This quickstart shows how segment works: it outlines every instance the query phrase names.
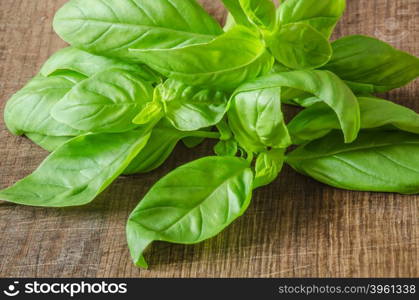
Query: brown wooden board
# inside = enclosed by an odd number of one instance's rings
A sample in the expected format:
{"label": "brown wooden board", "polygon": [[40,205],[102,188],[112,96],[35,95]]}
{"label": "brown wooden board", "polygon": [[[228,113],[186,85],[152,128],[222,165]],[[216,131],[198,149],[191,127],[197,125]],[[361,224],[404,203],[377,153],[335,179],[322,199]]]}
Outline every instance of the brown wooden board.
{"label": "brown wooden board", "polygon": [[[211,152],[212,143],[207,143],[194,150],[179,146],[166,164],[156,171],[145,175],[121,178],[89,206],[64,209],[50,209],[26,207],[5,203],[0,203],[0,276],[93,277],[316,277],[419,276],[419,234],[418,213],[419,197],[392,194],[351,192],[331,188],[295,173],[288,166],[275,183],[255,192],[252,205],[246,214],[217,237],[195,246],[188,246],[157,243],[147,252],[151,270],[138,270],[131,262],[125,238],[125,223],[129,213],[154,182],[176,166]],[[55,12],[66,0],[0,0],[0,105],[2,114],[6,100],[37,72],[42,64],[51,54],[65,45],[52,30],[51,22]],[[336,37],[355,33],[375,36],[415,55],[419,55],[419,0],[348,0],[347,13],[337,29]],[[12,136],[6,129],[2,117],[0,123],[0,187],[8,186],[32,172],[48,154],[24,138]],[[417,82],[385,96],[419,111],[419,89]],[[221,20],[226,16],[218,1],[206,0],[206,7]]]}

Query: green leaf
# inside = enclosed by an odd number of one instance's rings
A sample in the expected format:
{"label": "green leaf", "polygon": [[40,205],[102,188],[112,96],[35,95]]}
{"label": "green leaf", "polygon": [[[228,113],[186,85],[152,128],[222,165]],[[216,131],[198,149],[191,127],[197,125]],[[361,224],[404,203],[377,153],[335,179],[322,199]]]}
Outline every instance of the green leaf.
{"label": "green leaf", "polygon": [[357,91],[374,93],[377,92],[385,92],[402,86],[419,77],[419,59],[405,52],[400,51],[381,41],[373,38],[359,35],[352,35],[340,39],[332,43],[333,51],[333,56],[329,63],[322,68],[332,71],[344,80],[348,81],[351,86]]}
{"label": "green leaf", "polygon": [[228,140],[220,140],[216,145],[214,148],[214,152],[219,156],[236,156],[236,155],[238,151],[238,145],[236,141],[232,139]]}
{"label": "green leaf", "polygon": [[337,23],[343,14],[346,7],[346,0],[340,0],[287,0],[279,7],[279,20],[281,25],[284,25],[292,23],[302,23],[310,25],[323,34],[326,38],[330,37]]}
{"label": "green leaf", "polygon": [[[405,107],[396,104],[392,102],[381,99],[369,97],[358,97],[360,107],[361,117],[361,129],[369,129],[383,127],[387,129],[396,129],[419,134],[419,114]],[[288,124],[288,128],[294,143],[301,143],[319,138],[327,134],[334,129],[340,129],[339,121],[336,116],[330,108],[321,102],[303,110]]]}
{"label": "green leaf", "polygon": [[212,126],[220,122],[227,110],[228,96],[224,93],[218,91],[189,86],[181,82],[169,79],[159,87],[159,100],[162,104],[165,112],[165,116],[172,124],[176,128],[183,131],[193,131]]}
{"label": "green leaf", "polygon": [[307,99],[316,98],[312,96],[314,95],[313,94],[305,92],[301,90],[291,88],[283,87],[282,86],[281,93],[281,100],[283,104],[306,107],[307,102],[306,104]]}
{"label": "green leaf", "polygon": [[247,90],[240,87],[233,95],[228,113],[229,125],[241,147],[249,151],[257,153],[265,151],[267,147],[280,148],[285,148],[291,144],[291,140],[288,133],[285,123],[281,108],[281,101],[280,96],[281,92],[281,88],[264,88]]}
{"label": "green leaf", "polygon": [[128,167],[124,170],[124,174],[127,175],[149,172],[161,166],[167,159],[173,151],[178,142],[183,138],[188,136],[188,132],[182,132],[172,127],[168,121],[162,120],[152,129],[150,137],[146,145],[136,157],[132,161]]}
{"label": "green leaf", "polygon": [[221,90],[234,90],[239,84],[269,72],[273,63],[273,58],[266,50],[265,44],[259,37],[257,32],[241,26],[237,26],[208,43],[177,48],[158,50],[136,49],[131,49],[133,54],[141,61],[145,63],[160,73],[167,77],[181,81],[189,85]]}
{"label": "green leaf", "polygon": [[44,135],[36,133],[26,133],[25,135],[32,141],[36,144],[49,152],[52,152],[66,143],[73,138],[75,137],[73,136],[52,136]]}
{"label": "green leaf", "polygon": [[230,128],[228,123],[227,118],[225,118],[219,122],[216,126],[221,136],[220,135],[220,140],[229,140],[233,138],[233,133]]}
{"label": "green leaf", "polygon": [[57,13],[54,20],[54,28],[58,35],[71,45],[89,52],[136,61],[138,57],[133,53],[128,51],[129,48],[140,49],[164,49],[179,48],[189,45],[207,42],[223,32],[220,26],[195,0],[94,0],[87,1],[82,0],[70,0]]}
{"label": "green leaf", "polygon": [[280,73],[285,72],[292,71],[292,70],[282,64],[277,61],[276,60],[270,72],[272,74]]}
{"label": "green leaf", "polygon": [[60,50],[50,57],[41,68],[40,74],[44,76],[50,76],[60,71],[67,70],[79,73],[89,77],[111,68],[122,69],[130,72],[147,81],[156,82],[159,80],[158,76],[145,65],[141,65],[141,66],[126,62],[116,59],[92,54],[73,47],[68,47]]}
{"label": "green leaf", "polygon": [[47,158],[34,173],[19,181],[11,187],[0,191],[0,199],[6,201],[25,205],[47,207],[63,207],[84,205],[90,202],[117,178],[145,145],[149,137],[149,129],[142,129],[125,133],[113,134],[107,133],[82,135],[71,140],[60,147]]}
{"label": "green leaf", "polygon": [[156,88],[154,91],[153,101],[146,103],[146,104],[142,110],[136,115],[132,122],[135,124],[143,125],[146,124],[158,122],[160,120],[164,117],[163,107],[161,102],[159,100],[158,102],[159,93],[159,89]]}
{"label": "green leaf", "polygon": [[333,132],[325,137],[298,148],[288,155],[287,162],[297,171],[312,177],[317,180],[335,187],[352,190],[386,192],[394,192],[406,194],[412,194],[419,193],[419,135],[395,131],[366,131],[361,133],[358,139],[353,144],[342,144],[340,132]]}
{"label": "green leaf", "polygon": [[173,243],[191,244],[200,242],[216,235],[245,212],[251,200],[253,175],[247,162],[243,159],[231,157],[206,157],[177,168],[155,184],[131,214],[127,226],[127,237],[131,255],[136,265],[142,267],[148,267],[143,255],[144,250],[154,241],[165,241]]}
{"label": "green leaf", "polygon": [[236,25],[242,25],[248,27],[253,27],[253,25],[248,18],[242,7],[240,3],[240,0],[222,0],[223,3],[229,12],[226,24],[226,28],[224,28],[225,31],[229,30],[235,26]]}
{"label": "green leaf", "polygon": [[[330,72],[314,70],[308,70],[306,71],[296,71],[274,74],[261,77],[251,82],[245,84],[240,87],[238,91],[255,91],[267,88],[289,88],[314,95],[329,106],[336,114],[339,120],[340,125],[344,133],[345,142],[351,142],[355,140],[360,128],[360,118],[359,105],[357,99],[350,89],[337,76]],[[285,89],[288,93],[290,89]]]}
{"label": "green leaf", "polygon": [[274,181],[277,178],[281,171],[285,160],[285,149],[272,149],[272,150],[265,152],[260,153],[257,158],[255,168],[255,174],[256,172],[254,183],[254,188],[257,188],[268,185]]}
{"label": "green leaf", "polygon": [[164,163],[173,151],[178,142],[181,140],[189,142],[188,147],[194,147],[206,138],[219,138],[219,136],[216,132],[202,131],[182,131],[175,129],[167,119],[161,119],[151,131],[151,135],[146,145],[130,164],[124,171],[124,174],[127,175],[150,172],[159,167]]}
{"label": "green leaf", "polygon": [[39,75],[34,78],[22,89],[18,92],[7,102],[4,115],[5,122],[9,130],[16,135],[21,135],[27,133],[34,133],[53,136],[75,136],[81,134],[82,132],[71,127],[52,118],[50,112],[53,107],[57,103],[79,82],[87,78],[77,73],[67,71],[52,77],[44,77]]}
{"label": "green leaf", "polygon": [[280,29],[271,36],[269,40],[269,46],[275,58],[284,65],[292,69],[313,69],[324,65],[329,61],[332,56],[332,49],[328,40],[319,32],[310,25],[301,23],[291,23],[280,27]]}
{"label": "green leaf", "polygon": [[72,127],[81,130],[92,132],[122,132],[131,130],[137,126],[132,123],[132,119],[143,109],[147,102],[152,101],[153,88],[151,84],[139,78],[127,71],[115,69],[110,69],[99,73],[85,80],[76,86],[60,101],[53,108],[51,114],[55,119]]}
{"label": "green leaf", "polygon": [[228,13],[226,19],[225,24],[223,28],[224,31],[228,31],[237,25],[236,20],[235,22],[234,18],[231,13]]}
{"label": "green leaf", "polygon": [[309,107],[314,105],[318,103],[320,103],[324,104],[322,100],[314,96],[315,97],[311,97],[305,98],[304,97],[294,98],[292,101],[295,103],[288,103],[286,104],[297,105],[303,107]]}
{"label": "green leaf", "polygon": [[184,137],[186,138],[182,138],[182,141],[185,146],[190,149],[194,148],[203,143],[205,139],[206,138],[194,137]]}
{"label": "green leaf", "polygon": [[274,3],[270,0],[239,0],[241,6],[244,12],[250,21],[255,25],[263,29],[268,30],[273,30],[276,24],[276,8]]}

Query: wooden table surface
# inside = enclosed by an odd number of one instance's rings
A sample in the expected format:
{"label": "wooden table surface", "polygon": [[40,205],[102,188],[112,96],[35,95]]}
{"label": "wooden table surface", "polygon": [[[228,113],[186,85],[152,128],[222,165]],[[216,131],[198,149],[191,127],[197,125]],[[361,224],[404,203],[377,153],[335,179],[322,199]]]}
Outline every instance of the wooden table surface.
{"label": "wooden table surface", "polygon": [[[147,270],[139,270],[131,263],[125,237],[125,223],[128,215],[152,184],[174,167],[200,156],[211,153],[211,144],[207,143],[192,151],[180,145],[164,167],[149,174],[119,179],[91,205],[65,209],[50,209],[26,207],[0,202],[0,277],[252,277],[382,277],[419,277],[419,229],[418,218],[419,196],[405,196],[393,194],[352,192],[331,188],[299,175],[287,167],[275,183],[255,192],[252,205],[245,215],[217,237],[195,246],[190,246],[155,243],[147,253],[151,268]],[[0,107],[2,116],[6,100],[37,72],[44,61],[53,53],[65,45],[52,30],[51,22],[55,12],[66,0],[0,0]],[[418,22],[419,0],[349,0],[346,15],[338,27],[336,37],[355,33],[371,35],[382,39],[403,50],[419,55],[419,33]],[[7,131],[1,117],[0,126],[0,188],[6,187],[32,172],[46,156],[46,152],[22,137],[14,137]],[[414,83],[385,96],[419,111],[419,85]],[[205,5],[220,21],[226,16],[218,1],[208,0]]]}

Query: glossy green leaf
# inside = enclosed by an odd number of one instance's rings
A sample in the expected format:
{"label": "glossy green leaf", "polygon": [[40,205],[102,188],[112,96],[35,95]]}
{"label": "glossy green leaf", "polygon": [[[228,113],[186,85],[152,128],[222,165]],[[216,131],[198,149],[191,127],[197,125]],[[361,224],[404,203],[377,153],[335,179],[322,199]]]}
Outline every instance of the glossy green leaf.
{"label": "glossy green leaf", "polygon": [[291,142],[281,109],[280,88],[264,88],[248,90],[239,88],[232,97],[230,107],[228,113],[229,125],[241,147],[249,151],[257,153],[265,151],[267,147],[282,148],[289,146]]}
{"label": "glossy green leaf", "polygon": [[[396,129],[419,134],[419,114],[403,106],[398,105],[392,102],[381,99],[369,97],[358,97],[361,115],[361,129],[369,129],[383,127],[387,129]],[[299,113],[288,125],[289,131],[292,137],[294,143],[301,143],[319,138],[327,134],[334,129],[340,129],[339,121],[336,116],[330,108],[322,103],[319,103],[308,108]]]}
{"label": "glossy green leaf", "polygon": [[234,137],[233,133],[230,128],[228,122],[227,118],[225,118],[219,122],[216,126],[220,134],[220,140],[229,140],[233,138]]}
{"label": "glossy green leaf", "polygon": [[47,60],[41,69],[40,74],[46,77],[63,70],[73,71],[84,75],[88,77],[92,76],[107,69],[114,68],[126,70],[145,80],[153,82],[157,82],[159,79],[157,75],[147,67],[144,65],[139,66],[134,64],[125,62],[120,60],[103,56],[94,55],[85,51],[83,51],[73,47],[67,47],[58,51]]}
{"label": "glossy green leaf", "polygon": [[274,57],[282,64],[292,69],[313,69],[324,65],[329,61],[332,56],[332,49],[328,40],[318,31],[308,24],[300,23],[291,23],[280,27],[280,29],[271,36],[269,42],[269,46]]}
{"label": "glossy green leaf", "polygon": [[279,7],[279,20],[282,25],[293,23],[304,23],[312,26],[328,38],[330,37],[337,23],[343,14],[346,7],[346,0],[287,0]]}
{"label": "glossy green leaf", "polygon": [[216,126],[218,131],[220,135],[219,141],[214,147],[214,152],[219,156],[236,156],[236,155],[239,150],[237,141],[234,139],[234,135],[228,124],[227,118],[225,118],[219,122]]}
{"label": "glossy green leaf", "polygon": [[281,171],[285,160],[285,149],[272,149],[272,150],[265,152],[260,153],[257,158],[255,166],[255,173],[254,188],[257,188],[268,185],[274,181],[277,178]]}
{"label": "glossy green leaf", "polygon": [[243,159],[231,157],[206,157],[179,167],[170,173],[154,185],[131,214],[127,226],[127,237],[131,255],[136,265],[142,267],[148,267],[143,255],[144,250],[154,241],[165,241],[173,243],[191,244],[200,242],[216,235],[245,212],[251,200],[253,175],[247,162]]}
{"label": "glossy green leaf", "polygon": [[225,24],[223,28],[224,31],[228,31],[237,25],[237,24],[232,14],[230,13],[228,13],[226,19]]}
{"label": "glossy green leaf", "polygon": [[259,37],[257,32],[241,26],[237,26],[208,43],[164,50],[132,49],[132,53],[140,60],[167,77],[181,81],[189,85],[221,90],[232,90],[242,83],[246,81],[267,73],[271,69],[273,62],[273,58],[266,50],[265,44]]}
{"label": "glossy green leaf", "polygon": [[272,0],[239,0],[241,6],[244,12],[247,16],[250,21],[257,26],[263,29],[273,30],[276,24],[276,9],[275,5]]}
{"label": "glossy green leaf", "polygon": [[163,119],[152,129],[150,137],[146,145],[141,151],[133,160],[128,167],[124,170],[124,174],[128,175],[149,172],[161,166],[167,159],[173,151],[179,141],[187,139],[191,142],[190,147],[194,147],[206,138],[218,138],[217,133],[204,131],[181,131],[174,128],[168,120]]}
{"label": "glossy green leaf", "polygon": [[238,151],[238,146],[237,142],[233,139],[228,139],[230,140],[221,140],[216,144],[214,148],[214,152],[219,156],[236,156],[236,155]]}
{"label": "glossy green leaf", "polygon": [[72,127],[81,130],[92,132],[122,132],[131,130],[137,126],[132,123],[132,119],[143,109],[146,103],[152,100],[153,88],[151,84],[137,77],[128,71],[116,69],[110,69],[99,73],[82,82],[76,86],[60,101],[53,108],[51,114],[55,119]]}
{"label": "glossy green leaf", "polygon": [[379,40],[370,37],[358,35],[352,35],[340,39],[332,43],[333,49],[333,56],[329,63],[323,68],[333,72],[346,81],[357,91],[373,93],[376,92],[385,92],[402,86],[419,77],[419,59],[405,52],[397,50],[388,44]]}
{"label": "glossy green leaf", "polygon": [[276,60],[270,72],[272,74],[280,73],[285,72],[292,71],[292,70],[277,61]]}
{"label": "glossy green leaf", "polygon": [[244,11],[243,8],[240,3],[240,0],[221,0],[228,11],[229,12],[226,24],[226,28],[224,28],[225,31],[229,30],[235,26],[236,25],[241,25],[249,27],[252,27],[253,25],[248,18],[248,17]]}
{"label": "glossy green leaf", "polygon": [[152,129],[150,137],[146,145],[136,157],[132,161],[128,167],[124,170],[124,174],[128,175],[149,172],[161,166],[167,159],[173,151],[178,142],[184,137],[188,136],[186,132],[179,131],[171,126],[168,122],[164,120],[160,122]]}
{"label": "glossy green leaf", "polygon": [[135,117],[132,122],[135,124],[144,125],[144,124],[153,123],[160,121],[164,116],[163,106],[161,102],[157,99],[161,96],[159,96],[159,89],[156,88],[154,91],[153,101],[148,102],[144,107]]}
{"label": "glossy green leaf", "polygon": [[26,133],[25,135],[32,141],[36,144],[49,152],[53,152],[54,151],[73,138],[75,137],[73,136],[52,136],[44,135],[36,133]]}
{"label": "glossy green leaf", "polygon": [[190,149],[194,148],[198,146],[204,142],[205,138],[195,137],[184,137],[186,138],[182,138],[182,141],[185,146]]}
{"label": "glossy green leaf", "polygon": [[352,142],[356,137],[360,128],[360,116],[359,105],[357,99],[350,89],[335,75],[331,72],[314,70],[310,71],[306,71],[296,71],[274,74],[261,77],[251,82],[245,84],[240,87],[237,93],[241,91],[247,91],[249,92],[272,87],[281,88],[289,88],[314,95],[328,105],[336,114],[339,120],[340,125],[344,133],[345,142]]}
{"label": "glossy green leaf", "polygon": [[[294,105],[302,107],[309,107],[318,103],[324,103],[321,99],[314,96],[310,96],[309,94],[301,94],[299,95],[298,95],[294,98],[286,98],[283,102],[287,104]],[[286,89],[285,92],[286,95],[288,91],[295,91],[291,89]]]}
{"label": "glossy green leaf", "polygon": [[281,92],[281,99],[282,103],[291,105],[298,106],[306,107],[306,101],[307,99],[316,98],[312,96],[314,95],[313,94],[300,90],[286,87],[282,87]]}
{"label": "glossy green leaf", "polygon": [[166,49],[179,48],[189,45],[202,43],[210,41],[217,35],[223,33],[220,25],[194,0],[92,0],[88,1],[82,0],[70,0],[57,13],[54,20],[54,29],[66,42],[78,48],[94,53],[136,61],[138,56],[128,51],[129,48],[140,49]]}
{"label": "glossy green leaf", "polygon": [[218,91],[189,86],[181,82],[169,79],[159,87],[159,99],[164,107],[165,116],[172,124],[176,128],[183,131],[193,131],[212,126],[220,122],[227,110],[228,98],[227,94]]}
{"label": "glossy green leaf", "polygon": [[83,135],[75,138],[60,147],[47,158],[34,173],[19,181],[11,187],[0,191],[0,199],[5,201],[32,206],[53,207],[79,206],[90,202],[118,177],[145,145],[149,137],[148,128],[125,133],[113,134],[108,133]]}
{"label": "glossy green leaf", "polygon": [[320,99],[316,97],[311,97],[307,98],[302,98],[294,99],[298,105],[302,106],[303,107],[309,107],[318,103],[322,103],[324,102]]}
{"label": "glossy green leaf", "polygon": [[287,161],[294,169],[315,179],[335,187],[352,190],[386,192],[394,192],[406,194],[412,194],[419,193],[419,135],[396,131],[373,131],[362,132],[357,140],[350,144],[342,144],[340,132],[334,132],[320,139],[298,148],[288,155]]}
{"label": "glossy green leaf", "polygon": [[87,78],[77,73],[67,71],[53,77],[44,77],[39,75],[34,78],[21,90],[14,95],[6,104],[4,116],[5,122],[9,130],[16,135],[21,135],[25,133],[36,133],[44,135],[57,136],[73,136],[81,134],[82,132],[71,127],[52,118],[50,112],[53,107],[57,103],[79,82]]}

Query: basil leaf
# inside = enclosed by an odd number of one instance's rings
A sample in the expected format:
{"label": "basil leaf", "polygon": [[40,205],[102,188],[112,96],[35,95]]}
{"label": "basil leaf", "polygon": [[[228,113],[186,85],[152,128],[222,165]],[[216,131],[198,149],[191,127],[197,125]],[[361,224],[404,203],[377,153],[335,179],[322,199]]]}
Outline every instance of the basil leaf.
{"label": "basil leaf", "polygon": [[159,100],[159,91],[157,88],[154,90],[153,101],[147,103],[143,109],[136,115],[132,122],[135,124],[144,125],[144,124],[155,123],[161,120],[164,116],[163,108],[162,104]]}
{"label": "basil leaf", "polygon": [[149,172],[161,166],[167,159],[173,151],[178,142],[183,138],[188,136],[188,133],[180,131],[174,128],[166,121],[162,120],[152,129],[150,137],[147,143],[137,156],[132,161],[128,167],[124,170],[124,174],[127,175]]}
{"label": "basil leaf", "polygon": [[220,140],[229,140],[233,138],[233,133],[230,128],[228,122],[227,118],[225,118],[219,122],[216,126],[220,134]]}
{"label": "basil leaf", "polygon": [[304,23],[312,26],[328,38],[330,37],[337,23],[343,14],[346,7],[346,0],[287,0],[279,7],[279,20],[281,25],[284,25],[292,23]]}
{"label": "basil leaf", "polygon": [[225,118],[219,122],[216,126],[218,131],[220,135],[220,140],[214,147],[214,152],[219,156],[236,156],[236,155],[239,150],[237,141],[234,139],[234,135],[230,127],[226,118]]}
{"label": "basil leaf", "polygon": [[[56,139],[61,140],[57,137],[64,136],[66,137],[79,135],[92,128],[82,129],[76,129],[63,122],[59,122],[51,116],[51,110],[58,102],[68,94],[74,95],[78,90],[79,82],[81,86],[89,85],[90,80],[82,84],[80,83],[98,72],[117,67],[124,69],[126,73],[131,73],[140,79],[150,81],[147,85],[151,87],[151,82],[156,82],[158,78],[155,74],[146,67],[126,63],[119,60],[98,56],[71,47],[67,47],[59,51],[47,60],[40,73],[33,79],[20,91],[13,96],[8,103],[5,110],[5,117],[6,123],[12,133],[20,135],[23,134],[30,134],[37,137],[34,140],[45,139],[40,136],[48,137],[48,140]],[[54,143],[51,148],[43,143],[48,150],[54,149]],[[126,121],[132,128],[133,126],[130,121]],[[116,74],[112,74],[111,77],[116,77]],[[76,99],[76,102],[85,99]],[[83,93],[82,97],[87,96]],[[123,80],[119,77],[119,81]]]}
{"label": "basil leaf", "polygon": [[32,79],[26,86],[13,96],[6,104],[4,116],[5,122],[9,130],[16,135],[21,135],[27,133],[36,133],[44,135],[59,136],[75,136],[83,133],[63,123],[57,121],[51,117],[50,112],[54,105],[60,101],[76,84],[86,78],[82,75],[72,72],[64,72],[54,77],[44,77],[39,75]]}
{"label": "basil leaf", "polygon": [[162,102],[165,112],[165,116],[172,124],[176,128],[183,131],[193,131],[212,126],[220,122],[227,110],[228,98],[226,94],[218,91],[189,86],[181,82],[169,79],[158,88],[158,99]]}
{"label": "basil leaf", "polygon": [[186,147],[191,149],[196,147],[204,142],[205,138],[195,137],[186,137],[181,139],[183,143]]}
{"label": "basil leaf", "polygon": [[284,25],[269,38],[269,46],[275,58],[284,65],[292,69],[313,69],[324,65],[329,61],[332,56],[332,49],[328,40],[319,32],[310,25],[301,23],[289,23],[291,24]]}
{"label": "basil leaf", "polygon": [[140,79],[128,71],[115,69],[110,69],[99,73],[85,80],[76,86],[60,101],[53,108],[51,114],[55,119],[72,127],[81,130],[92,132],[122,132],[131,130],[138,125],[132,124],[132,119],[143,109],[146,103],[152,100],[153,88],[151,84]]}
{"label": "basil leaf", "polygon": [[[358,97],[360,107],[361,117],[361,129],[369,129],[381,127],[388,129],[392,128],[414,133],[419,134],[419,114],[403,106],[398,105],[392,102],[381,99],[369,97]],[[336,116],[331,109],[324,104],[320,103],[303,110],[288,124],[289,131],[292,137],[294,143],[301,143],[319,138],[327,134],[334,129],[340,129],[339,122]]]}
{"label": "basil leaf", "polygon": [[278,176],[282,169],[285,159],[285,149],[272,149],[272,150],[265,152],[260,153],[257,158],[255,168],[255,174],[256,172],[254,183],[254,188],[257,188],[268,185],[274,181]]}
{"label": "basil leaf", "polygon": [[236,24],[242,25],[250,28],[255,26],[260,28],[263,30],[273,30],[276,24],[276,8],[274,3],[270,0],[222,0],[229,12],[228,21],[226,25],[225,30],[231,29]]}
{"label": "basil leaf", "polygon": [[236,156],[236,155],[238,151],[238,145],[236,141],[232,139],[228,140],[220,140],[216,145],[214,148],[214,152],[219,156]]}
{"label": "basil leaf", "polygon": [[419,59],[405,52],[400,51],[381,41],[370,37],[358,35],[352,35],[340,39],[332,43],[333,51],[333,56],[329,63],[323,68],[333,72],[346,81],[357,91],[374,93],[377,92],[385,92],[402,86],[415,79],[419,76]]}
{"label": "basil leaf", "polygon": [[145,63],[160,73],[167,77],[181,81],[188,85],[199,86],[206,88],[231,91],[241,83],[269,72],[273,63],[273,58],[266,50],[265,44],[260,38],[257,32],[241,26],[237,26],[208,43],[164,50],[131,49],[133,54],[136,55],[137,59]]}
{"label": "basil leaf", "polygon": [[248,17],[244,11],[242,6],[240,2],[240,0],[222,0],[222,1],[224,5],[227,9],[229,13],[227,19],[225,31],[229,30],[235,26],[236,25],[242,25],[248,27],[253,27],[253,25],[248,18]]}
{"label": "basil leaf", "polygon": [[218,134],[214,132],[204,131],[182,131],[175,129],[167,119],[163,119],[152,129],[150,137],[146,145],[125,170],[123,174],[128,175],[149,172],[161,166],[168,158],[180,140],[189,144],[186,146],[193,148],[202,142],[206,138],[214,138],[218,137]]}
{"label": "basil leaf", "polygon": [[224,31],[228,31],[237,25],[237,24],[232,14],[230,13],[228,13],[226,19],[225,24],[223,28]]}
{"label": "basil leaf", "polygon": [[249,151],[258,153],[265,151],[267,147],[280,148],[284,148],[290,145],[291,141],[285,123],[281,108],[281,98],[280,100],[281,88],[276,88],[254,89],[249,91],[239,88],[232,97],[230,107],[228,112],[228,116],[230,127],[234,134],[236,139],[243,148]]}
{"label": "basil leaf", "polygon": [[[316,97],[310,97],[306,98],[302,97],[301,98],[297,98],[293,99],[296,105],[303,107],[310,107],[314,105],[319,103],[324,105],[323,101],[320,99]],[[329,107],[328,107],[329,109],[331,108]],[[327,105],[326,106],[327,108]]]}
{"label": "basil leaf", "polygon": [[94,55],[85,51],[83,51],[73,47],[67,47],[58,51],[47,60],[41,69],[40,74],[46,77],[58,72],[65,70],[73,71],[89,77],[110,68],[127,70],[144,80],[153,82],[157,82],[159,79],[157,75],[147,67],[144,65],[139,66],[116,59],[102,56]]}
{"label": "basil leaf", "polygon": [[194,0],[92,0],[88,1],[82,0],[70,0],[57,13],[54,20],[54,29],[63,40],[76,47],[94,53],[136,61],[138,56],[128,51],[129,48],[140,49],[163,49],[184,47],[185,45],[198,44],[210,41],[217,35],[223,33],[220,25]]}
{"label": "basil leaf", "polygon": [[282,64],[277,61],[276,61],[273,66],[270,72],[272,74],[280,73],[285,72],[292,71],[292,70]]}
{"label": "basil leaf", "polygon": [[11,187],[0,191],[0,199],[10,202],[32,206],[55,207],[77,206],[89,203],[120,175],[130,162],[140,151],[146,143],[149,137],[148,128],[125,133],[113,134],[89,134],[76,137],[60,147],[48,157],[34,173],[19,181]]}
{"label": "basil leaf", "polygon": [[[350,89],[335,75],[331,72],[314,70],[308,70],[306,71],[297,71],[287,72],[269,75],[262,77],[241,86],[236,93],[244,91],[252,91],[267,88],[279,87],[284,88],[290,88],[314,95],[333,109],[337,116],[341,127],[344,133],[345,142],[351,142],[356,139],[360,126],[360,118],[359,105],[357,99]],[[289,92],[290,89],[284,89]]]}
{"label": "basil leaf", "polygon": [[231,157],[206,157],[177,168],[155,184],[131,214],[127,226],[127,235],[128,243],[132,257],[136,265],[142,267],[148,267],[143,255],[144,250],[154,241],[165,241],[173,243],[191,244],[200,242],[216,235],[245,212],[251,200],[253,175],[247,162],[243,159]]}
{"label": "basil leaf", "polygon": [[353,190],[385,192],[394,192],[406,194],[412,194],[419,193],[419,135],[402,132],[372,131],[361,132],[358,139],[353,144],[342,144],[339,132],[334,132],[321,139],[312,142],[299,148],[288,155],[287,162],[296,170],[324,183],[340,188]]}
{"label": "basil leaf", "polygon": [[276,24],[276,8],[274,3],[270,0],[239,0],[241,6],[244,12],[247,16],[250,21],[255,25],[263,29],[268,30],[273,30]]}
{"label": "basil leaf", "polygon": [[26,136],[32,141],[36,144],[49,152],[52,152],[66,143],[73,138],[75,137],[73,136],[52,136],[44,135],[36,133],[25,133]]}

